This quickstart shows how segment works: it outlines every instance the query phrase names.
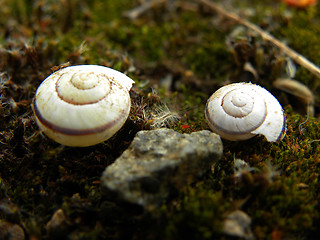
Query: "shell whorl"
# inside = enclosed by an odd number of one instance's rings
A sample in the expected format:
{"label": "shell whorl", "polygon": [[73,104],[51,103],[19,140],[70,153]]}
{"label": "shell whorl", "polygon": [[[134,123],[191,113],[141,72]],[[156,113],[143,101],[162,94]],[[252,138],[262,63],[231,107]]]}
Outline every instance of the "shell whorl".
{"label": "shell whorl", "polygon": [[268,141],[278,141],[285,128],[285,121],[282,108],[278,101],[266,90],[260,86],[248,83],[236,83],[234,84],[226,85],[218,90],[209,98],[207,102],[205,115],[209,125],[212,130],[224,138],[230,140],[243,140],[248,139],[258,134],[265,135]]}
{"label": "shell whorl", "polygon": [[[93,65],[80,65],[62,69],[54,73],[44,80],[37,90],[34,100],[33,105],[34,112],[38,123],[41,129],[51,138],[62,144],[67,145],[76,146],[93,145],[92,142],[100,142],[112,136],[123,124],[129,116],[131,100],[128,92],[132,85],[133,81],[123,74],[112,69],[105,67]],[[88,135],[83,143],[76,137]]]}
{"label": "shell whorl", "polygon": [[102,100],[109,93],[111,88],[111,84],[108,76],[101,74],[96,74],[93,72],[88,72],[82,71],[76,72],[76,71],[69,77],[70,73],[63,73],[59,74],[55,84],[56,90],[58,97],[64,101],[74,105],[79,105],[92,104]]}

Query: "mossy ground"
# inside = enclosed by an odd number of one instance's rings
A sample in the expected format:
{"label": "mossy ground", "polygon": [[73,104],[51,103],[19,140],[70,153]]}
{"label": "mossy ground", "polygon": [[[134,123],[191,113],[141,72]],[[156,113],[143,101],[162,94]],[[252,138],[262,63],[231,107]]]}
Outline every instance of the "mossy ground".
{"label": "mossy ground", "polygon": [[[112,0],[104,1],[81,1],[77,0],[55,1],[3,0],[0,4],[0,52],[1,84],[0,129],[0,221],[18,223],[24,230],[28,239],[52,239],[64,236],[69,239],[181,239],[186,237],[196,239],[229,239],[222,232],[223,219],[231,212],[240,208],[252,218],[251,229],[256,239],[318,239],[320,235],[320,145],[320,125],[317,118],[308,118],[297,113],[291,98],[284,93],[272,88],[272,79],[281,75],[284,56],[279,50],[255,36],[253,44],[248,37],[252,33],[244,32],[245,38],[234,39],[238,48],[230,49],[226,43],[235,25],[202,7],[198,7],[196,1],[174,1],[154,7],[134,20],[124,17],[125,12],[139,5],[141,1]],[[228,80],[235,81],[244,74],[241,69],[244,60],[250,60],[259,73],[260,79],[259,83],[278,96],[284,106],[287,117],[287,136],[279,143],[268,143],[262,136],[243,142],[224,141],[224,156],[211,172],[194,184],[183,189],[159,209],[146,213],[137,207],[124,205],[107,199],[101,194],[99,181],[102,171],[126,149],[137,131],[150,128],[155,121],[180,132],[190,132],[209,129],[204,117],[204,106],[209,95]],[[101,64],[125,72],[137,82],[131,94],[133,101],[131,117],[121,131],[111,139],[99,145],[86,148],[72,148],[60,146],[40,134],[33,117],[30,105],[36,89],[43,79],[51,73],[51,68],[67,62],[71,64]],[[289,8],[278,1],[257,1],[234,1],[233,9],[248,15],[249,20],[265,28],[278,38],[287,41],[290,46],[315,63],[319,65],[320,4],[306,9]],[[298,66],[296,78],[311,88],[316,96],[315,111],[319,116],[319,80],[306,70]],[[62,208],[67,220],[63,229],[53,233],[47,232],[46,225],[56,210]],[[234,158],[243,159],[257,170],[245,171],[237,178],[234,172]],[[161,112],[164,103],[179,116],[179,120],[165,118]]]}

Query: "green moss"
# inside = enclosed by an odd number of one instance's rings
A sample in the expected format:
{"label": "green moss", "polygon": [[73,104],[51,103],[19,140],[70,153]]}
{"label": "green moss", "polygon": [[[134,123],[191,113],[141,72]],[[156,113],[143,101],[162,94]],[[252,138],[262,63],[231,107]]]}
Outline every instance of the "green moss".
{"label": "green moss", "polygon": [[168,216],[168,223],[166,229],[167,239],[179,239],[183,238],[204,239],[212,239],[221,236],[222,222],[225,213],[230,206],[230,203],[224,199],[221,192],[213,192],[207,189],[201,187],[197,189],[191,189],[178,206],[177,206],[175,211]]}

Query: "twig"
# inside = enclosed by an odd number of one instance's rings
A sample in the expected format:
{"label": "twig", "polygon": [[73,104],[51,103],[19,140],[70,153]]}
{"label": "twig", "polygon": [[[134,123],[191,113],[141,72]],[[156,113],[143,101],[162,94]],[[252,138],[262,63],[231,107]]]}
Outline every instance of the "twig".
{"label": "twig", "polygon": [[161,4],[165,3],[168,0],[151,0],[147,1],[142,4],[141,5],[130,10],[125,12],[123,15],[128,18],[132,20],[134,20],[136,19],[145,12],[154,7]]}
{"label": "twig", "polygon": [[258,33],[262,38],[270,42],[277,47],[298,64],[304,67],[310,71],[313,74],[319,78],[320,78],[320,69],[313,63],[303,56],[291,49],[286,45],[275,38],[270,34],[266,32],[256,25],[242,18],[236,14],[229,11],[224,10],[223,8],[212,2],[208,0],[196,0],[201,3],[222,15],[239,23]]}

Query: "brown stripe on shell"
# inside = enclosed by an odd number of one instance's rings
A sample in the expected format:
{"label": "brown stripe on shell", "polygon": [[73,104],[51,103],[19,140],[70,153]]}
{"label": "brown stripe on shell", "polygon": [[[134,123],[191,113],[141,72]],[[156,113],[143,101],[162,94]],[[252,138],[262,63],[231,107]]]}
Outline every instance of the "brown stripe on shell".
{"label": "brown stripe on shell", "polygon": [[96,128],[80,130],[75,129],[71,129],[60,127],[50,122],[43,117],[37,107],[35,99],[33,99],[32,107],[35,115],[40,122],[49,129],[55,132],[66,135],[73,136],[81,136],[93,134],[97,133],[102,132],[107,129],[112,127],[117,122],[125,116],[126,116],[126,112],[122,111],[119,117],[108,123],[102,126]]}

